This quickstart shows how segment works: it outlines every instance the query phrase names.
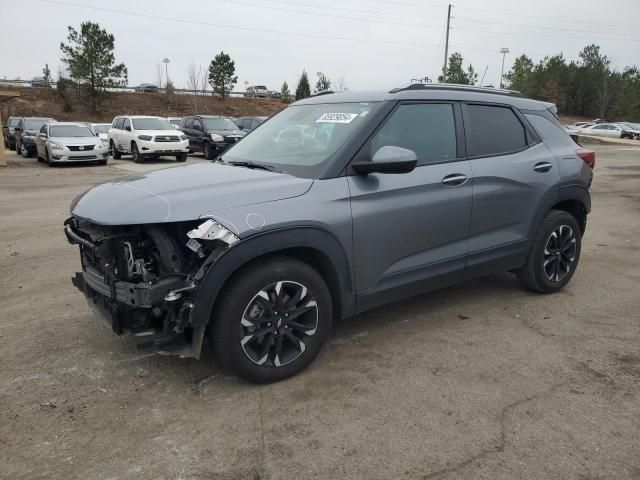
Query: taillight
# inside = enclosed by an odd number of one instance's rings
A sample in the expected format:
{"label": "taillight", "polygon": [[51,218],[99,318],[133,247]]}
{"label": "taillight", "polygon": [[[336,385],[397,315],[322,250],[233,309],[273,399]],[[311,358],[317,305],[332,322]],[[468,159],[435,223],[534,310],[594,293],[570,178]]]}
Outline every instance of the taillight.
{"label": "taillight", "polygon": [[580,148],[576,150],[576,154],[591,168],[593,169],[595,167],[595,163],[596,159],[595,152],[587,149]]}

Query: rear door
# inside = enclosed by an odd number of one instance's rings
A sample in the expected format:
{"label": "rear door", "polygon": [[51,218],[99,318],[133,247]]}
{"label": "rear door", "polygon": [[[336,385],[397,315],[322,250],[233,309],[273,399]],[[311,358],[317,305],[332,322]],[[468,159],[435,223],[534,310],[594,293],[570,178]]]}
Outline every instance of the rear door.
{"label": "rear door", "polygon": [[467,249],[466,243],[472,203],[471,171],[469,163],[464,157],[464,144],[461,137],[462,124],[459,105],[449,103],[405,102],[397,106],[355,157],[356,161],[369,161],[378,149],[384,146],[396,146],[413,150],[418,158],[418,165],[411,173],[391,174],[348,175],[353,222],[355,278],[358,310],[363,310],[396,299],[416,294],[433,287],[459,281],[462,277]]}
{"label": "rear door", "polygon": [[540,140],[535,131],[518,110],[505,105],[487,104],[465,104],[463,108],[467,146],[473,178],[473,208],[469,233],[469,253],[467,265],[467,275],[471,277],[503,269],[515,268],[520,265],[526,255],[530,224],[543,197],[553,191],[560,179],[557,159]]}

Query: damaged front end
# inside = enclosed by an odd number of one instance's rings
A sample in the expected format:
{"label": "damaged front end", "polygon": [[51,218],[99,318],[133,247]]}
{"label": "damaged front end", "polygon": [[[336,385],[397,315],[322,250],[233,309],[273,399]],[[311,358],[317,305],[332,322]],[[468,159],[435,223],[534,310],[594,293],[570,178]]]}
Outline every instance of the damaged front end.
{"label": "damaged front end", "polygon": [[90,306],[104,318],[116,334],[132,333],[139,348],[152,347],[164,352],[199,358],[205,326],[193,326],[192,315],[199,285],[208,269],[224,251],[239,239],[237,235],[213,219],[196,221],[146,225],[104,226],[73,217],[64,222],[65,235],[70,243],[79,245],[82,269],[72,280],[73,284],[85,294]]}

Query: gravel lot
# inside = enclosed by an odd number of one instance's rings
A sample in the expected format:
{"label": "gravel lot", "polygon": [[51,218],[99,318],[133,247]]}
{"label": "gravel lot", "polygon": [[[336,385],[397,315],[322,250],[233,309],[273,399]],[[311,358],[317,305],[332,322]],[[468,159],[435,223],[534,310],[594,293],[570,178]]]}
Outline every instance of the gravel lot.
{"label": "gravel lot", "polygon": [[257,388],[221,372],[208,350],[201,362],[139,352],[130,340],[116,336],[89,315],[84,298],[71,286],[70,277],[79,267],[77,247],[69,246],[61,230],[71,199],[92,184],[129,172],[174,165],[172,161],[134,166],[128,159],[105,167],[87,166],[49,168],[32,160],[9,155],[10,166],[0,172],[0,478],[15,479],[381,479],[482,478],[589,479],[640,478],[640,160],[640,146],[594,146],[598,154],[592,207],[579,270],[565,291],[549,297],[520,291],[512,274],[500,274],[381,308],[336,325],[330,342],[309,370],[289,381]]}

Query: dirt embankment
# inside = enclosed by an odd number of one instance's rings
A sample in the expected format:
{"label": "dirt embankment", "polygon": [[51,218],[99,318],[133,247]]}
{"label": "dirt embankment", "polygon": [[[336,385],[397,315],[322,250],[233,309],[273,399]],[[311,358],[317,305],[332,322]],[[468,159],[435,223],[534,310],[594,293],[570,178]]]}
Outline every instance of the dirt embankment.
{"label": "dirt embankment", "polygon": [[116,115],[129,114],[133,115],[138,114],[164,116],[184,116],[194,114],[215,114],[232,116],[263,115],[270,115],[282,109],[285,105],[280,100],[237,98],[222,99],[210,96],[200,96],[177,94],[118,92],[109,93],[101,102],[96,112],[91,112],[89,106],[76,98],[70,99],[66,109],[64,100],[54,89],[38,88],[21,88],[19,97],[0,105],[2,118],[10,116],[41,116],[52,117],[62,121],[80,121],[111,122]]}

